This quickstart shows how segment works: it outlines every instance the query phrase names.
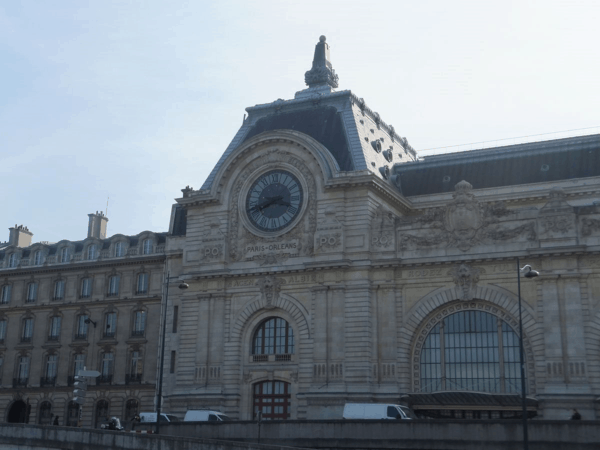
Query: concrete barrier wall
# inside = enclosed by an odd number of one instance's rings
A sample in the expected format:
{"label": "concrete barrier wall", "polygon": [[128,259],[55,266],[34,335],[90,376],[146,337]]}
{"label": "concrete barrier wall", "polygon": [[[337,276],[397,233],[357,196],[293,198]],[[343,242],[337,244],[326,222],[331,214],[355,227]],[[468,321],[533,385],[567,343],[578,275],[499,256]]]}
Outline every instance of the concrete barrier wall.
{"label": "concrete barrier wall", "polygon": [[285,447],[280,446],[260,445],[253,443],[214,441],[209,439],[189,438],[162,435],[151,435],[126,432],[73,428],[69,427],[27,425],[20,424],[0,424],[0,449],[5,450],[105,450],[231,450],[290,450]]}
{"label": "concrete barrier wall", "polygon": [[[338,420],[334,421],[264,421],[260,427],[260,443],[319,449],[355,449],[366,448],[389,449],[393,448],[463,450],[514,450],[522,447],[522,421],[442,420],[410,421],[371,421]],[[600,421],[530,421],[528,425],[530,450],[600,449]],[[182,423],[161,424],[162,433],[178,436],[207,438],[231,441],[258,441],[259,428],[257,422],[193,423]]]}

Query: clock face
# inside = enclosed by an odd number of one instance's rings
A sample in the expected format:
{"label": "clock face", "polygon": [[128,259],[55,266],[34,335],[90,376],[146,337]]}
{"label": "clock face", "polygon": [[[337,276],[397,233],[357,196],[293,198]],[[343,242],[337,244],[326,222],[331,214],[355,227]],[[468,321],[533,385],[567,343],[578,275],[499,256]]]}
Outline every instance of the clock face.
{"label": "clock face", "polygon": [[263,174],[254,181],[249,190],[246,199],[246,213],[253,226],[262,231],[270,232],[279,231],[290,225],[299,214],[303,203],[303,190],[301,184],[296,176],[286,170],[273,170]]}

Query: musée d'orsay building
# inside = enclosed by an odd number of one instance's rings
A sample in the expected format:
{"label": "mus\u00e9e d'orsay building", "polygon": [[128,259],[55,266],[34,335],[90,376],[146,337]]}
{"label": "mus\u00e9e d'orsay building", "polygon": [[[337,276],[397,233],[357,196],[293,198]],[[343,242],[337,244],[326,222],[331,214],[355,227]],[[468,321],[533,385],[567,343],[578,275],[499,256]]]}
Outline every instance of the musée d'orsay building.
{"label": "mus\u00e9e d'orsay building", "polygon": [[[332,67],[324,36],[316,47],[312,69],[304,74],[308,88],[295,94],[295,98],[249,107],[247,118],[200,189],[184,188],[174,207],[164,252],[170,281],[167,307],[163,410],[183,416],[187,409],[209,408],[224,411],[234,419],[249,420],[260,410],[264,419],[341,419],[345,401],[405,403],[425,417],[521,418],[520,313],[522,320],[528,415],[551,419],[569,418],[569,409],[575,406],[586,420],[600,417],[600,136],[594,135],[420,158],[405,138],[351,91],[338,89],[338,77]],[[3,387],[19,372],[15,362],[4,360]],[[518,263],[540,273],[536,278],[519,277]],[[124,414],[125,393],[112,414]],[[2,269],[1,283],[10,284],[9,269]],[[4,267],[8,267],[9,255],[5,249]],[[176,289],[183,280],[190,288]],[[519,279],[522,305],[519,310]]]}

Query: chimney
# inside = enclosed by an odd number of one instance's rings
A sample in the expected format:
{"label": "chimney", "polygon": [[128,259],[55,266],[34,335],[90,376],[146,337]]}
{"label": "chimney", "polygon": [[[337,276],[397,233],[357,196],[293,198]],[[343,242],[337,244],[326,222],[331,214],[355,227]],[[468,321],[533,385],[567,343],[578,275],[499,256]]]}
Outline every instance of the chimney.
{"label": "chimney", "polygon": [[30,232],[26,226],[20,225],[16,225],[13,227],[9,228],[10,233],[9,236],[9,245],[13,245],[21,248],[30,246],[31,245],[33,233]]}
{"label": "chimney", "polygon": [[88,238],[93,237],[101,239],[106,239],[106,233],[108,218],[101,212],[96,211],[96,213],[88,214],[89,218],[88,233]]}

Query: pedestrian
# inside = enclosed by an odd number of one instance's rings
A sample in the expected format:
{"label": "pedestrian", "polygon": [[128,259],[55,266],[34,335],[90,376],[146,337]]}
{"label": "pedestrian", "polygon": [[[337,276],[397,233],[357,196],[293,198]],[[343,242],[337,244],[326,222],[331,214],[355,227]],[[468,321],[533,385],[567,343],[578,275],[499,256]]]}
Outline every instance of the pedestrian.
{"label": "pedestrian", "polygon": [[571,420],[581,420],[581,416],[577,409],[573,409],[573,413],[570,419]]}
{"label": "pedestrian", "polygon": [[53,422],[53,425],[58,426],[59,424],[59,417],[60,416],[56,415]]}

